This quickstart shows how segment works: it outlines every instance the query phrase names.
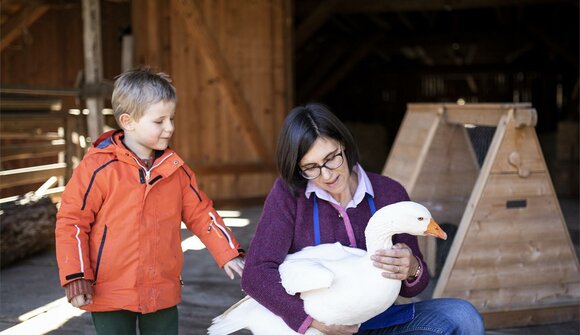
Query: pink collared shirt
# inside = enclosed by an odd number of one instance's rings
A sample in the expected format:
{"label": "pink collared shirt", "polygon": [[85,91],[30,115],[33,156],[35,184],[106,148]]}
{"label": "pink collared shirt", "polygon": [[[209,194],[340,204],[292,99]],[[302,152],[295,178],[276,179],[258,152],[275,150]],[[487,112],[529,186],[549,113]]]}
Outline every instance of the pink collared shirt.
{"label": "pink collared shirt", "polygon": [[[353,173],[356,173],[358,177],[358,184],[353,198],[343,209],[345,210],[349,208],[356,208],[365,197],[366,193],[367,193],[374,197],[374,192],[372,186],[368,177],[366,173],[361,166],[357,163],[353,168]],[[318,186],[312,181],[308,181],[306,188],[305,193],[306,198],[310,199],[310,194],[315,193],[317,197],[330,203],[334,205],[339,205],[342,209],[342,205],[327,192]]]}

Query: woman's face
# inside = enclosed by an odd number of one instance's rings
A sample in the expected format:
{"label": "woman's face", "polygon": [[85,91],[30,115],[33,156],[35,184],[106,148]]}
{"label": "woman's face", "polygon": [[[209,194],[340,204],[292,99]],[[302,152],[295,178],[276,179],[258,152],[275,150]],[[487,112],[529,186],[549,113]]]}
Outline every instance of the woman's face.
{"label": "woman's face", "polygon": [[[304,172],[308,170],[311,172],[318,170],[321,174],[316,178],[310,180],[332,195],[336,195],[349,191],[348,184],[350,175],[348,167],[348,163],[344,154],[343,149],[339,142],[333,139],[323,137],[319,137],[313,144],[308,151],[302,158],[299,163],[299,168]],[[324,167],[320,170],[320,166],[324,165],[333,167],[332,163],[343,158],[342,164],[337,169],[331,169]]]}

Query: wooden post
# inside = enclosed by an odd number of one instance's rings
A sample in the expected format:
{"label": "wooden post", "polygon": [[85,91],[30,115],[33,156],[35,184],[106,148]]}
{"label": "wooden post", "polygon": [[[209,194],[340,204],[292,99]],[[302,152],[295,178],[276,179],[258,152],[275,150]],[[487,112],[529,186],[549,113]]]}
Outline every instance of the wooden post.
{"label": "wooden post", "polygon": [[[85,85],[96,85],[100,83],[103,77],[102,60],[101,30],[100,26],[101,24],[100,5],[99,0],[82,0],[83,19],[84,59],[84,65]],[[88,133],[91,141],[95,141],[102,132],[104,122],[102,112],[104,105],[104,99],[101,97],[87,97],[86,104],[89,114],[87,119],[88,125]]]}

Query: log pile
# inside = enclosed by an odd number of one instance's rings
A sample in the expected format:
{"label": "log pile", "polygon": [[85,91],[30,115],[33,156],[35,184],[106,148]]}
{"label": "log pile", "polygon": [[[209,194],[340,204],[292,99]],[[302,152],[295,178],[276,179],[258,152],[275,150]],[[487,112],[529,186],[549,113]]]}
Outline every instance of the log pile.
{"label": "log pile", "polygon": [[36,198],[32,196],[28,196],[23,199],[7,203],[0,204],[0,268],[54,245],[54,235],[57,209],[54,203],[47,197]]}

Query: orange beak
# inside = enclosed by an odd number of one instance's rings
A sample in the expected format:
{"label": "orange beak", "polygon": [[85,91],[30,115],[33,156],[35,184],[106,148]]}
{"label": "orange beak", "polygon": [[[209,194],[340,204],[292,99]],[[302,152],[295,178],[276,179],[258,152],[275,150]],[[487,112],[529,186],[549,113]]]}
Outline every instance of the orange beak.
{"label": "orange beak", "polygon": [[426,231],[423,233],[428,236],[432,236],[445,240],[447,239],[447,235],[434,220],[432,217]]}

